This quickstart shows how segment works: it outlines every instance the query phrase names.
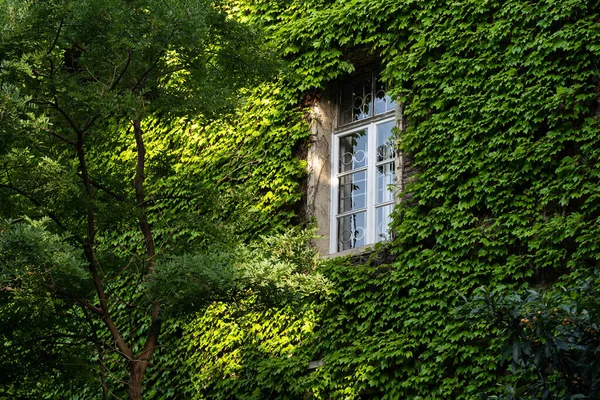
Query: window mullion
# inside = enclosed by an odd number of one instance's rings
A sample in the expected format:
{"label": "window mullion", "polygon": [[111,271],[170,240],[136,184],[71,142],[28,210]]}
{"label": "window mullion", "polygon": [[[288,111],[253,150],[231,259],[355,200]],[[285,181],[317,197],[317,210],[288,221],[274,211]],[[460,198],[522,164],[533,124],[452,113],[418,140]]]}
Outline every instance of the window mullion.
{"label": "window mullion", "polygon": [[375,117],[375,106],[376,86],[376,75],[373,71],[371,74],[371,99],[372,99],[370,107],[371,107],[371,117]]}
{"label": "window mullion", "polygon": [[376,160],[376,123],[370,123],[368,129],[368,156],[367,185],[368,190],[367,201],[367,243],[370,244],[374,243],[376,238],[376,225],[375,220],[376,216],[375,211],[376,189],[376,170],[375,166]]}

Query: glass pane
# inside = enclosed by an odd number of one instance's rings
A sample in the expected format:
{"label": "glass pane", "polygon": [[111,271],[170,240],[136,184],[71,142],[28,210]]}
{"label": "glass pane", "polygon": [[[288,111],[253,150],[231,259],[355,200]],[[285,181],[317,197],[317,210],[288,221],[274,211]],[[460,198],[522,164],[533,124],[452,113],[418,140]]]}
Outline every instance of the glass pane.
{"label": "glass pane", "polygon": [[367,130],[365,130],[346,136],[340,138],[339,163],[339,172],[344,172],[367,166],[367,150],[368,152]]}
{"label": "glass pane", "polygon": [[395,125],[395,121],[390,121],[377,125],[377,162],[378,162],[395,158],[394,137],[392,130]]}
{"label": "glass pane", "polygon": [[376,209],[376,219],[377,223],[376,234],[376,242],[391,240],[391,233],[389,227],[391,220],[391,214],[393,210],[394,205],[393,204],[389,205],[383,206]]}
{"label": "glass pane", "polygon": [[339,213],[343,213],[349,211],[357,209],[365,208],[367,204],[367,200],[366,196],[367,190],[367,174],[365,170],[360,172],[344,176],[340,178],[339,197]]}
{"label": "glass pane", "polygon": [[372,83],[370,78],[367,78],[358,82],[354,82],[345,84],[342,89],[341,112],[340,124],[342,125],[367,118],[372,116]]}
{"label": "glass pane", "polygon": [[393,186],[395,183],[395,163],[393,162],[392,162],[376,166],[377,184],[377,204],[394,200]]}
{"label": "glass pane", "polygon": [[356,214],[345,216],[338,219],[338,251],[346,250],[363,246],[366,244],[366,212],[361,212]]}
{"label": "glass pane", "polygon": [[395,103],[387,94],[387,85],[378,78],[376,82],[374,108],[375,106],[375,115],[378,115],[395,109]]}

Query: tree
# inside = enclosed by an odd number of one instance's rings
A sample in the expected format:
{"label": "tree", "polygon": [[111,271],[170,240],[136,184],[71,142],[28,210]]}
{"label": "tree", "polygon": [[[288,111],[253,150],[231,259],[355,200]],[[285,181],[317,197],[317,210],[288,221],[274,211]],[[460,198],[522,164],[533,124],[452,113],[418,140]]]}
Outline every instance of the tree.
{"label": "tree", "polygon": [[[223,6],[217,2],[198,0],[170,1],[158,0],[62,0],[38,1],[0,0],[0,19],[4,27],[0,34],[0,161],[3,171],[0,180],[0,213],[14,220],[2,227],[4,247],[0,246],[0,283],[4,305],[18,298],[47,302],[44,316],[57,310],[53,302],[76,307],[60,312],[71,319],[86,318],[91,322],[83,339],[98,343],[100,333],[90,332],[100,323],[111,338],[109,345],[126,362],[129,376],[127,384],[131,400],[142,398],[142,379],[158,344],[161,328],[161,301],[142,294],[155,271],[158,257],[168,248],[169,233],[155,234],[161,219],[150,212],[161,209],[148,194],[161,177],[160,162],[168,166],[169,160],[156,161],[149,172],[148,136],[184,115],[202,113],[210,116],[237,100],[236,88],[253,83],[269,69],[268,52],[259,45],[258,33],[228,17]],[[126,329],[118,315],[138,318],[144,310],[148,321],[138,320],[135,327],[147,325],[147,329]],[[181,199],[201,208],[198,196]],[[116,289],[125,287],[128,298],[116,298]],[[20,222],[30,228],[23,228],[14,218],[31,218]],[[142,234],[134,238],[134,228]],[[45,225],[30,220],[48,221]],[[108,390],[102,378],[106,398]]]}

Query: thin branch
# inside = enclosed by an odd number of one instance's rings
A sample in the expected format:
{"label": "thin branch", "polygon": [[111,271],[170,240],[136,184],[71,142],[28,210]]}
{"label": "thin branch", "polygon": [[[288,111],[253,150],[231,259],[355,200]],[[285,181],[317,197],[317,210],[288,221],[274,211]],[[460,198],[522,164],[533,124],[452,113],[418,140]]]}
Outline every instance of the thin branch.
{"label": "thin branch", "polygon": [[99,344],[105,345],[105,343],[102,343],[98,337],[97,331],[94,322],[88,313],[87,313],[84,308],[83,313],[86,320],[90,326],[92,333],[93,337],[96,341],[94,343],[96,347],[98,355],[98,359],[100,364],[100,374],[101,382],[103,393],[104,400],[106,400],[110,397],[108,395],[109,391],[106,383],[106,368],[104,362],[104,356],[103,347]]}
{"label": "thin branch", "polygon": [[[147,218],[147,209],[145,203],[143,183],[145,178],[144,172],[145,162],[145,148],[143,140],[143,134],[139,118],[135,119],[133,123],[138,155],[134,184],[137,202],[140,208],[139,224],[146,245],[147,263],[147,273],[152,273],[155,260],[155,250],[153,236],[151,228]],[[160,311],[160,303],[154,300],[152,308],[151,324],[146,339],[143,350],[136,361],[130,365],[132,374],[137,372],[142,377],[148,365],[150,359],[157,345],[161,327],[161,321],[159,317]],[[132,389],[137,391],[137,388]]]}
{"label": "thin branch", "polygon": [[152,355],[154,350],[158,347],[158,338],[160,333],[161,323],[159,316],[160,310],[160,303],[157,301],[153,301],[152,321],[143,350],[140,354],[139,359],[140,361],[144,362],[147,366]]}
{"label": "thin branch", "polygon": [[82,63],[89,76],[96,82],[98,83],[102,83],[94,74],[89,68],[87,65]]}
{"label": "thin branch", "polygon": [[50,72],[48,76],[42,75],[40,76],[43,76],[53,81],[54,74],[55,70],[54,67],[54,63],[52,59],[50,58],[48,58],[49,65],[50,69]]}
{"label": "thin branch", "polygon": [[54,333],[50,335],[48,335],[36,337],[24,343],[27,344],[31,344],[42,341],[55,339],[56,338],[61,338],[82,339],[93,343],[94,342],[94,338],[87,336],[70,334]]}
{"label": "thin branch", "polygon": [[59,106],[57,97],[55,95],[54,99],[54,103],[46,103],[54,107],[67,121],[73,130],[77,133],[81,133],[80,129],[72,118]]}
{"label": "thin branch", "polygon": [[149,273],[153,271],[155,252],[155,248],[151,228],[147,218],[147,210],[143,185],[145,178],[145,156],[146,152],[143,140],[143,134],[139,118],[133,121],[134,127],[134,132],[137,148],[138,155],[137,160],[136,173],[134,181],[134,185],[137,203],[140,209],[139,224],[144,240],[146,251],[148,257],[147,264],[147,272]]}
{"label": "thin branch", "polygon": [[130,48],[128,51],[128,55],[126,63],[124,67],[119,75],[113,83],[109,89],[109,91],[112,91],[117,85],[123,77],[128,68],[129,67],[132,55],[132,51]]}
{"label": "thin branch", "polygon": [[217,187],[219,186],[232,175],[236,172],[250,165],[256,164],[261,162],[257,160],[253,160],[241,165],[234,169],[230,171],[223,177],[217,182],[215,186]]}
{"label": "thin branch", "polygon": [[61,31],[63,27],[64,21],[65,20],[61,19],[58,29],[53,42],[46,54],[47,57],[52,51],[56,45],[58,41]]}
{"label": "thin branch", "polygon": [[146,204],[155,202],[163,200],[175,199],[192,200],[202,197],[201,195],[193,196],[173,195],[165,195],[167,196],[156,197],[152,197],[148,199],[144,200],[145,201],[141,204]]}
{"label": "thin branch", "polygon": [[[90,183],[95,187],[105,192],[117,200],[121,201],[125,201],[124,197],[116,193],[104,185],[98,182],[93,180],[90,177]],[[81,179],[82,177],[81,173],[78,173],[78,175]]]}
{"label": "thin branch", "polygon": [[6,173],[6,177],[8,184],[8,186],[12,188],[13,186],[11,178],[11,174],[7,164],[5,162],[3,165],[5,173]]}
{"label": "thin branch", "polygon": [[58,292],[56,293],[59,297],[60,298],[64,298],[72,300],[85,309],[89,310],[98,315],[103,315],[103,310],[100,308],[89,303],[87,300],[75,297],[65,292]]}
{"label": "thin branch", "polygon": [[103,315],[103,311],[99,308],[94,306],[88,302],[86,300],[77,298],[73,298],[73,299],[76,303],[89,310],[99,315]]}
{"label": "thin branch", "polygon": [[133,352],[126,344],[120,332],[113,321],[110,316],[107,297],[100,277],[98,273],[94,251],[95,224],[94,209],[93,205],[94,199],[94,194],[87,166],[85,153],[83,131],[77,130],[77,142],[75,146],[79,163],[79,167],[82,179],[88,196],[87,217],[87,236],[83,244],[84,251],[87,261],[87,266],[91,276],[100,304],[100,308],[102,311],[102,319],[111,334],[116,345],[127,359],[131,360],[133,356]]}
{"label": "thin branch", "polygon": [[55,131],[50,129],[44,128],[40,128],[41,130],[46,132],[59,139],[67,144],[74,145],[76,141],[68,139],[65,137],[59,134]]}
{"label": "thin branch", "polygon": [[166,51],[162,50],[159,55],[153,63],[140,77],[136,83],[132,88],[131,91],[134,92],[138,89],[139,85],[146,79],[148,75],[158,64],[161,58],[164,56],[165,52]]}
{"label": "thin branch", "polygon": [[83,52],[85,52],[88,50],[80,44],[75,41],[73,37],[66,37],[66,39],[70,42],[72,46],[78,49]]}
{"label": "thin branch", "polygon": [[88,130],[98,117],[99,113],[97,112],[92,116],[90,118],[89,116],[81,129],[81,133],[83,134],[84,133]]}

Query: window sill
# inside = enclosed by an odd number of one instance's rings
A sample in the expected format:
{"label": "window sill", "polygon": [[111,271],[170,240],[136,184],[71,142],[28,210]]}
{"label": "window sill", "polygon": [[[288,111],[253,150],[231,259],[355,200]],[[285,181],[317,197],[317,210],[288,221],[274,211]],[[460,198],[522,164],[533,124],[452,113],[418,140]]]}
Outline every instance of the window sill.
{"label": "window sill", "polygon": [[340,257],[351,256],[362,255],[366,253],[370,253],[375,250],[373,244],[369,244],[361,247],[351,249],[325,255],[320,256],[323,259],[331,259]]}

